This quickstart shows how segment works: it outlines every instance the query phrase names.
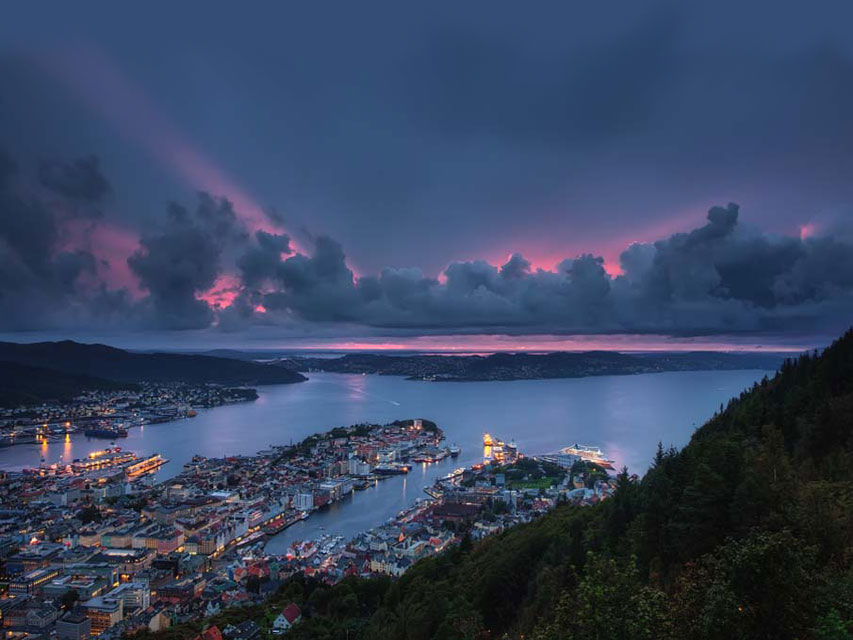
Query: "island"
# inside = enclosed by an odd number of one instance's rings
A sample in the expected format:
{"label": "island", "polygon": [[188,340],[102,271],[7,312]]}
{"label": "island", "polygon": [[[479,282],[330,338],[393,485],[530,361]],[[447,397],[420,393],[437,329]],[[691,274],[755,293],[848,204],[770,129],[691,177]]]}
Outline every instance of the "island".
{"label": "island", "polygon": [[403,376],[411,380],[436,381],[500,381],[538,379],[575,378],[590,376],[644,374],[674,371],[723,370],[755,369],[771,371],[777,369],[785,359],[785,354],[774,353],[680,352],[652,353],[624,353],[613,351],[590,351],[586,352],[520,353],[497,353],[489,355],[400,355],[348,354],[334,358],[291,356],[278,358],[270,362],[279,366],[301,372],[322,371],[340,373],[373,374]]}

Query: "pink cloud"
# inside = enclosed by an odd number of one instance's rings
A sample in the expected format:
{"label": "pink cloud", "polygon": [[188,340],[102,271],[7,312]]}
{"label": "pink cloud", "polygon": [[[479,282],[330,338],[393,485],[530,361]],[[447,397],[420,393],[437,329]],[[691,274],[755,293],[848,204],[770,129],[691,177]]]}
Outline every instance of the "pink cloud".
{"label": "pink cloud", "polygon": [[241,284],[240,278],[234,274],[224,273],[220,274],[213,286],[208,290],[197,297],[210,305],[211,307],[223,309],[229,307],[238,296]]}
{"label": "pink cloud", "polygon": [[[592,239],[579,235],[580,239],[572,242],[564,242],[557,238],[545,238],[539,243],[510,247],[512,251],[520,252],[531,264],[531,270],[553,271],[560,262],[567,258],[574,258],[585,253],[591,253],[604,259],[604,269],[613,278],[623,273],[619,261],[620,254],[630,245],[637,242],[646,243],[670,236],[675,233],[689,230],[695,227],[696,220],[704,217],[704,209],[700,206],[689,208],[650,224],[638,220],[638,224],[628,226],[604,239]],[[489,254],[484,258],[491,264],[502,265],[510,256],[503,250]]]}
{"label": "pink cloud", "polygon": [[113,289],[126,288],[136,299],[143,295],[138,279],[127,264],[127,258],[139,248],[139,236],[134,232],[103,220],[67,219],[62,222],[61,244],[57,247],[59,251],[86,250],[95,257],[97,274],[93,284],[104,284]]}
{"label": "pink cloud", "polygon": [[804,224],[799,227],[799,235],[800,239],[804,240],[811,237],[815,236],[818,232],[818,228],[817,224],[813,222],[808,223]]}

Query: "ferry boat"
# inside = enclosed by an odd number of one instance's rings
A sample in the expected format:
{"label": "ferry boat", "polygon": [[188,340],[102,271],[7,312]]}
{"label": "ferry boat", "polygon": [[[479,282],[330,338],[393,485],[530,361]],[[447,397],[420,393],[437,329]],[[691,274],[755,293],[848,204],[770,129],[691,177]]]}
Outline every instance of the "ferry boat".
{"label": "ferry boat", "polygon": [[577,444],[560,449],[559,453],[566,455],[573,455],[585,461],[600,465],[605,468],[612,469],[616,461],[606,458],[601,448],[581,445]]}
{"label": "ferry boat", "polygon": [[454,443],[449,449],[450,456],[454,458],[458,457],[459,456],[461,452],[461,448]]}

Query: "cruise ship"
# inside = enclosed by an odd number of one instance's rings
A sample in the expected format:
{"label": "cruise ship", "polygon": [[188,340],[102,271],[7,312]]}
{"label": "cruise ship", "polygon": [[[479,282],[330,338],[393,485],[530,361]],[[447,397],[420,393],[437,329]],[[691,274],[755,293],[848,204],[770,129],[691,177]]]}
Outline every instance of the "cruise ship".
{"label": "cruise ship", "polygon": [[560,449],[559,453],[565,455],[576,456],[582,460],[596,464],[608,469],[612,469],[616,461],[606,458],[601,448],[581,445],[577,444]]}
{"label": "cruise ship", "polygon": [[124,451],[119,447],[114,447],[89,453],[86,459],[75,459],[71,464],[73,471],[78,472],[92,471],[120,465],[135,461],[138,455],[130,451]]}
{"label": "cruise ship", "polygon": [[154,471],[169,461],[158,454],[154,454],[142,459],[127,466],[125,470],[129,478],[133,479]]}

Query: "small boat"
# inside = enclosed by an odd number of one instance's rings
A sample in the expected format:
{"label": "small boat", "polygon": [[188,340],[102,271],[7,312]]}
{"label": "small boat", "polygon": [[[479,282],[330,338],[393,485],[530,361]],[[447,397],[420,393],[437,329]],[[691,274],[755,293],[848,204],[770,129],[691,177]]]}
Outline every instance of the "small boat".
{"label": "small boat", "polygon": [[461,452],[461,448],[454,443],[449,449],[450,455],[454,458],[459,456]]}

